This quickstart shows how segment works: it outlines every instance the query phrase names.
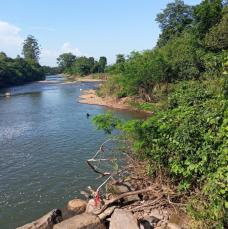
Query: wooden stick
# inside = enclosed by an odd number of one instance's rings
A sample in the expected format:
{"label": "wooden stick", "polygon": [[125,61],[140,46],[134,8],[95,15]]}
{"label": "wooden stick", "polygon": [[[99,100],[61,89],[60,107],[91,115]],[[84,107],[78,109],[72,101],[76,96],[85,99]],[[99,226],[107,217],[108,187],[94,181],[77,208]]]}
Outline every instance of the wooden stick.
{"label": "wooden stick", "polygon": [[102,213],[108,206],[108,205],[117,201],[122,198],[126,197],[127,196],[139,194],[148,192],[149,191],[153,190],[152,187],[147,187],[149,188],[144,189],[131,192],[128,192],[120,195],[115,198],[112,199],[106,202],[106,204],[102,207],[100,211],[96,213],[98,215]]}

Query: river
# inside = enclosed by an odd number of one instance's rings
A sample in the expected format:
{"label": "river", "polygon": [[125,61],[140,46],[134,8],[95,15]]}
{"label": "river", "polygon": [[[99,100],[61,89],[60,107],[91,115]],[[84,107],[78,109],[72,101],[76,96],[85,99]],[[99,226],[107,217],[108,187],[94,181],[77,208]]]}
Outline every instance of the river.
{"label": "river", "polygon": [[[9,229],[18,227],[35,220],[41,217],[53,209],[57,208],[62,209],[71,200],[75,198],[86,198],[79,193],[82,190],[86,191],[86,186],[91,185],[95,190],[102,182],[98,179],[94,179],[98,176],[86,165],[85,160],[90,158],[98,151],[100,146],[108,137],[101,131],[94,132],[95,128],[90,120],[92,118],[86,116],[87,113],[94,115],[108,112],[108,108],[100,106],[84,104],[78,104],[79,99],[78,96],[83,92],[79,89],[87,90],[95,87],[96,83],[59,84],[66,79],[60,76],[48,76],[45,83],[34,82],[19,86],[14,86],[0,91],[0,229]],[[146,118],[147,115],[129,111],[115,110],[115,115],[120,118],[127,120],[131,119]],[[5,92],[9,92],[13,95],[10,97],[4,97]]]}

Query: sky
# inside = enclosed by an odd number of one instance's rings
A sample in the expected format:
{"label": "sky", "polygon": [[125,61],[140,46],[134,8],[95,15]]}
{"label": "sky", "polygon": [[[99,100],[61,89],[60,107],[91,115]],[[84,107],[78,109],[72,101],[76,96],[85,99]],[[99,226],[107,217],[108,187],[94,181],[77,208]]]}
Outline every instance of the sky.
{"label": "sky", "polygon": [[[56,59],[60,54],[70,52],[78,57],[82,56],[93,57],[98,61],[100,56],[106,56],[109,65],[115,63],[117,53],[127,55],[133,51],[142,51],[148,49],[152,49],[156,44],[160,31],[159,27],[155,20],[157,14],[162,12],[166,7],[167,3],[174,2],[174,0],[77,0],[0,0],[0,52],[5,52],[7,56],[14,58],[18,55],[22,56],[22,44],[28,35],[33,35],[41,46],[40,64],[54,67],[57,66]],[[200,4],[201,0],[185,0],[184,3],[190,5]]]}

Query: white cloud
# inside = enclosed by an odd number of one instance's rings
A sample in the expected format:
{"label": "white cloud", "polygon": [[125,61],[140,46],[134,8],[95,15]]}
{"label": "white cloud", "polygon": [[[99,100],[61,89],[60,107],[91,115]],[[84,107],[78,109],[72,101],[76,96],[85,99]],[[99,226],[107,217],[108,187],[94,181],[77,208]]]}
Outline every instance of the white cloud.
{"label": "white cloud", "polygon": [[21,29],[15,26],[8,24],[10,23],[0,21],[0,51],[4,51],[8,55],[7,51],[14,50],[12,49],[21,47],[24,40],[18,33],[22,30]]}
{"label": "white cloud", "polygon": [[69,43],[65,43],[61,48],[61,51],[64,53],[69,53],[70,52],[77,56],[81,56],[81,50],[80,52],[78,48],[73,49],[71,48]]}
{"label": "white cloud", "polygon": [[41,65],[56,66],[57,66],[56,60],[59,56],[60,55],[64,53],[68,53],[70,52],[75,55],[77,56],[75,57],[84,56],[89,56],[86,54],[82,54],[82,52],[77,48],[73,49],[71,48],[69,43],[64,43],[63,45],[57,52],[49,50],[42,49],[41,52],[41,61],[40,59]]}

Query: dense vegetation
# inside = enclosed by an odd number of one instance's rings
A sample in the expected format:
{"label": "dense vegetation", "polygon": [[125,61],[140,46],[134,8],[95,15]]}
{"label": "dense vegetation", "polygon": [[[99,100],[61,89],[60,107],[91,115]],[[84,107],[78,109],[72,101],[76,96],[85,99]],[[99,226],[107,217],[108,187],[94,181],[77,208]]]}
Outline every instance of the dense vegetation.
{"label": "dense vegetation", "polygon": [[[228,228],[228,113],[228,36],[228,9],[225,2],[220,0],[203,0],[200,5],[192,6],[185,5],[183,1],[175,0],[175,3],[169,3],[164,11],[157,15],[156,21],[160,24],[161,32],[155,49],[139,52],[134,52],[126,56],[122,54],[117,55],[117,60],[115,64],[107,67],[105,71],[109,73],[109,81],[100,89],[99,94],[104,96],[109,95],[119,97],[130,96],[133,100],[132,104],[145,109],[151,109],[155,112],[152,117],[145,121],[134,120],[123,124],[110,113],[106,115],[99,115],[94,118],[94,123],[108,133],[115,127],[126,131],[126,136],[133,141],[132,149],[136,154],[138,158],[148,162],[147,172],[155,177],[163,177],[157,182],[169,181],[170,187],[178,185],[179,192],[183,194],[183,201],[188,204],[185,209],[193,219],[192,226],[196,228]],[[145,102],[137,102],[139,97]]]}
{"label": "dense vegetation", "polygon": [[4,53],[0,51],[0,87],[2,87],[12,85],[17,85],[37,80],[43,80],[45,77],[44,71],[43,69],[38,62],[39,60],[40,49],[36,39],[32,36],[28,36],[26,40],[24,41],[22,54],[24,55],[24,58],[18,56],[14,59],[9,57]]}
{"label": "dense vegetation", "polygon": [[94,73],[103,73],[105,68],[107,64],[107,60],[106,57],[100,57],[99,61],[94,60],[93,56],[88,58],[84,56],[80,57],[77,57],[71,53],[63,53],[65,54],[61,54],[57,59],[58,67],[60,72],[71,75],[80,76],[88,75]]}
{"label": "dense vegetation", "polygon": [[14,59],[9,57],[4,53],[0,51],[0,87],[2,87],[12,85],[17,85],[22,84],[28,82],[39,80],[43,80],[45,77],[44,71],[43,69],[38,62],[39,60],[40,49],[37,40],[32,36],[28,36],[26,40],[24,41],[22,54],[24,55],[24,58],[18,56]]}

